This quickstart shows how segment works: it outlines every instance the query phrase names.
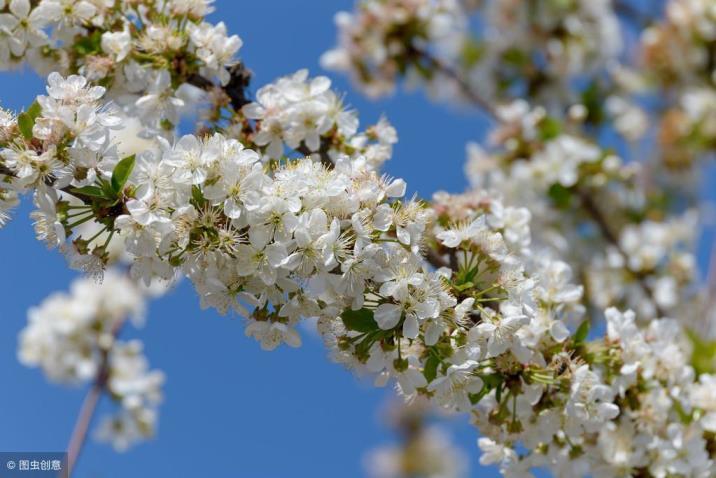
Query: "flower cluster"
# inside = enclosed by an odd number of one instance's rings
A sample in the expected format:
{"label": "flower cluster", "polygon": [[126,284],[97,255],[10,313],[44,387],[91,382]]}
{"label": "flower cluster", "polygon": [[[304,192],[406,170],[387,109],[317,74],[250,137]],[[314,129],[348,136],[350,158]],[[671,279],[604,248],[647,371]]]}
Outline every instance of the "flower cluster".
{"label": "flower cluster", "polygon": [[[0,165],[5,176],[5,183],[15,194],[33,191],[37,210],[33,215],[37,235],[51,247],[60,246],[73,266],[88,272],[99,273],[106,260],[108,240],[90,249],[91,243],[78,238],[71,246],[66,246],[66,240],[73,233],[73,229],[92,220],[103,223],[87,199],[100,196],[101,189],[92,184],[105,184],[108,199],[102,207],[110,207],[119,200],[120,190],[118,184],[110,199],[111,174],[119,159],[116,146],[110,139],[110,130],[118,128],[121,120],[114,107],[99,102],[105,91],[103,87],[88,85],[85,78],[77,76],[63,78],[58,74],[52,74],[48,79],[48,96],[40,96],[30,109],[5,126],[9,138],[0,154]],[[112,220],[104,222],[101,232],[111,230]],[[71,192],[71,200],[64,198]]]}
{"label": "flower cluster", "polygon": [[[38,104],[11,127],[22,130],[0,154],[12,185],[21,191],[33,190],[38,210],[33,213],[39,238],[64,250],[72,266],[99,275],[108,258],[108,244],[115,234],[132,257],[131,276],[148,284],[156,277],[170,279],[180,270],[194,280],[204,303],[225,311],[229,308],[243,309],[237,298],[248,300],[259,322],[250,326],[246,332],[265,338],[269,345],[282,329],[287,339],[300,315],[325,308],[332,317],[346,306],[345,290],[351,291],[350,299],[360,306],[365,282],[374,278],[389,256],[398,259],[416,252],[430,212],[420,202],[394,203],[405,191],[405,183],[378,176],[367,159],[339,158],[331,169],[309,159],[264,164],[257,153],[217,133],[203,138],[187,135],[172,144],[160,137],[153,149],[120,160],[109,130],[118,124],[112,108],[98,104],[104,88],[89,86],[83,77],[52,74],[47,96],[38,97]],[[86,223],[97,224],[93,237],[85,238],[77,228]],[[336,267],[345,269],[336,279],[334,271]]]}
{"label": "flower cluster", "polygon": [[643,61],[660,80],[668,84],[680,83],[691,84],[702,82],[714,85],[714,66],[710,59],[712,44],[716,36],[716,12],[710,0],[669,0],[666,5],[665,18],[656,24],[645,29],[642,35]]}
{"label": "flower cluster", "polygon": [[[300,70],[294,74],[280,79],[259,89],[255,101],[244,106],[241,113],[244,117],[255,121],[254,133],[246,138],[269,159],[278,160],[285,156],[287,148],[306,156],[311,156],[328,164],[335,162],[341,155],[353,158],[363,157],[371,167],[377,170],[392,154],[392,145],[397,142],[397,132],[384,118],[364,132],[358,133],[359,120],[356,113],[346,109],[340,96],[330,88],[332,82],[326,77],[308,78],[308,70]],[[233,132],[229,126],[229,135]]]}
{"label": "flower cluster", "polygon": [[713,44],[716,39],[716,11],[709,0],[672,0],[666,3],[665,17],[643,31],[641,41],[641,54],[646,72],[644,76],[660,87],[669,90],[674,99],[665,109],[659,125],[659,136],[662,160],[666,167],[672,170],[681,171],[692,169],[696,158],[704,152],[713,151],[716,146],[716,119],[713,112],[716,104],[716,68],[713,63]]}
{"label": "flower cluster", "polygon": [[[532,2],[509,0],[492,0],[484,2],[430,1],[398,1],[373,0],[358,2],[355,13],[342,12],[337,15],[338,47],[323,54],[322,61],[326,68],[348,72],[359,87],[372,97],[392,92],[401,75],[411,84],[424,83],[437,97],[457,99],[465,95],[465,87],[480,92],[485,97],[500,95],[511,97],[525,91],[548,98],[563,98],[570,88],[569,79],[604,67],[618,56],[622,49],[621,32],[610,0],[543,0]],[[477,37],[473,37],[468,29],[472,10],[484,16],[484,26]]]}
{"label": "flower cluster", "polygon": [[399,77],[404,74],[416,80],[423,78],[434,81],[436,86],[445,78],[431,78],[436,62],[452,63],[460,53],[467,31],[467,18],[460,1],[454,0],[401,0],[397,1],[369,0],[358,3],[358,9],[356,13],[341,12],[336,15],[335,21],[339,31],[338,47],[324,54],[321,60],[325,68],[349,72],[357,85],[370,96],[378,96],[392,92]]}
{"label": "flower cluster", "polygon": [[[658,194],[638,187],[642,172],[639,167],[603,150],[576,133],[565,131],[560,123],[548,116],[542,108],[530,108],[525,101],[517,101],[496,110],[501,122],[491,135],[496,150],[488,152],[475,145],[470,147],[466,171],[475,189],[493,188],[512,204],[529,206],[535,230],[539,232],[534,245],[537,249],[546,248],[553,256],[564,258],[577,265],[588,286],[588,301],[602,309],[611,305],[619,305],[636,310],[643,319],[657,316],[687,302],[690,296],[688,290],[696,275],[693,248],[696,217],[694,210],[667,221],[660,219],[664,214]],[[594,244],[602,244],[595,254]]]}
{"label": "flower cluster", "polygon": [[[545,395],[545,390],[533,391],[529,399],[516,404],[517,413],[528,426],[512,437],[498,434],[478,440],[483,453],[481,464],[498,463],[506,476],[528,476],[527,469],[547,466],[560,476],[682,476],[711,477],[713,464],[709,451],[713,440],[712,425],[707,417],[713,408],[713,390],[706,387],[714,380],[710,375],[703,375],[694,383],[694,373],[683,350],[685,338],[678,323],[668,319],[655,320],[645,329],[638,328],[633,312],[622,313],[612,307],[606,311],[607,335],[603,344],[593,343],[586,346],[585,359],[600,363],[598,374],[587,370],[586,366],[578,364],[574,372],[574,380],[561,406]],[[532,451],[521,456],[515,448],[518,440],[526,444]],[[491,430],[488,415],[478,414],[476,419],[486,421],[483,430]],[[582,420],[582,424],[575,423],[575,416]],[[547,410],[543,406],[546,400],[550,405]]]}
{"label": "flower cluster", "polygon": [[471,66],[465,74],[476,88],[486,94],[500,93],[509,95],[530,90],[532,97],[553,98],[565,98],[565,92],[570,90],[569,79],[602,69],[611,61],[616,59],[622,48],[621,31],[610,0],[541,0],[529,3],[512,0],[493,0],[486,2],[485,13],[486,30],[483,38],[472,47],[477,50]]}
{"label": "flower cluster", "polygon": [[97,431],[100,438],[111,442],[116,449],[123,450],[135,442],[153,436],[157,425],[157,407],[161,400],[161,391],[164,375],[159,370],[150,370],[142,351],[142,344],[137,340],[123,341],[117,337],[128,320],[136,326],[142,325],[146,292],[117,271],[111,270],[106,273],[102,285],[90,279],[79,279],[72,284],[69,293],[55,293],[29,312],[28,326],[20,333],[19,359],[26,366],[39,367],[51,381],[76,385],[94,381],[95,386],[106,387],[108,394],[118,405],[118,414],[106,418]]}
{"label": "flower cluster", "polygon": [[212,11],[211,0],[132,1],[44,0],[33,2],[29,0],[3,2],[2,24],[5,34],[0,41],[0,68],[10,68],[26,60],[40,73],[60,70],[63,74],[80,73],[93,81],[100,82],[109,89],[109,95],[131,115],[140,118],[148,129],[147,134],[162,133],[178,124],[180,112],[198,104],[203,97],[196,84],[203,88],[215,78],[224,86],[232,79],[228,70],[236,61],[235,56],[243,43],[237,35],[229,36],[223,23],[214,25],[204,21],[204,16]]}

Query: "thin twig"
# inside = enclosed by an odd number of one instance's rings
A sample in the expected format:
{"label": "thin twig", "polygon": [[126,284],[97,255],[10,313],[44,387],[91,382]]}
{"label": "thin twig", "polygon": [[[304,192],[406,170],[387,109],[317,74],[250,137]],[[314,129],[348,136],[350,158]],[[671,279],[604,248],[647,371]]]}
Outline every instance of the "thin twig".
{"label": "thin twig", "polygon": [[331,168],[335,165],[328,152],[330,148],[330,144],[326,138],[321,138],[320,145],[318,151],[312,152],[304,142],[300,142],[302,143],[294,150],[300,153],[307,157],[315,153],[318,153],[320,158],[321,163],[330,168]]}
{"label": "thin twig", "polygon": [[463,94],[476,106],[492,119],[498,120],[496,111],[493,105],[476,92],[466,80],[456,71],[438,59],[428,52],[424,50],[415,48],[415,53],[426,61],[438,71],[455,82],[458,86]]}
{"label": "thin twig", "polygon": [[650,285],[647,283],[645,275],[641,272],[632,270],[628,265],[629,256],[621,246],[617,237],[611,229],[605,217],[589,193],[589,192],[577,186],[576,191],[581,203],[583,209],[597,226],[602,236],[609,244],[613,246],[623,259],[625,269],[634,276],[643,292],[648,296],[654,306],[656,312],[659,317],[665,317],[665,313],[656,302],[654,292]]}
{"label": "thin twig", "polygon": [[104,385],[97,382],[95,382],[88,392],[82,404],[68,447],[68,476],[70,476],[75,466],[80,453],[86,440],[87,433],[99,401],[104,389]]}
{"label": "thin twig", "polygon": [[[101,397],[106,388],[109,377],[110,365],[109,359],[110,349],[101,351],[100,365],[93,383],[84,400],[81,407],[67,448],[68,458],[68,476],[69,478],[75,467],[87,437],[87,434]],[[125,321],[120,320],[113,327],[111,332],[114,339],[117,337]]]}

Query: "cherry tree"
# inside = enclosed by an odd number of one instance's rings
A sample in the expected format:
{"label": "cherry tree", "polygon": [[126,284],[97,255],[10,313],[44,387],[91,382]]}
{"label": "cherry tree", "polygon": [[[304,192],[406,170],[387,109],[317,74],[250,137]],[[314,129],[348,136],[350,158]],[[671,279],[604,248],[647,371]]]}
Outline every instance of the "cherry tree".
{"label": "cherry tree", "polygon": [[[75,464],[100,395],[107,394],[117,403],[117,413],[101,422],[97,435],[121,450],[155,432],[163,374],[150,368],[139,341],[122,341],[121,328],[141,324],[143,305],[182,278],[192,282],[201,306],[245,318],[245,331],[265,350],[302,344],[297,324],[314,318],[331,360],[382,385],[393,384],[400,399],[416,406],[401,422],[432,409],[456,413],[476,427],[482,464],[495,464],[506,477],[528,477],[539,468],[560,476],[714,477],[716,444],[716,343],[713,339],[714,282],[700,280],[695,253],[705,203],[695,185],[716,147],[716,6],[712,0],[671,0],[645,5],[618,0],[361,0],[353,12],[336,14],[337,43],[320,58],[325,68],[348,74],[358,90],[376,99],[403,87],[422,89],[438,102],[479,110],[492,125],[488,139],[467,145],[468,191],[407,198],[405,181],[380,173],[398,136],[386,117],[364,128],[327,77],[296,71],[265,85],[252,85],[250,67],[240,60],[241,39],[204,17],[214,9],[210,0],[13,0],[1,3],[0,65],[6,69],[25,63],[47,78],[47,91],[20,113],[0,111],[0,226],[8,221],[18,200],[33,201],[36,236],[86,276],[32,310],[20,340],[19,358],[57,382],[92,382],[69,447],[70,467]],[[406,441],[439,461],[455,455],[443,469],[460,470],[459,457],[429,431]],[[179,121],[186,115],[199,115],[196,131],[183,135]],[[407,467],[408,475],[443,476]]]}

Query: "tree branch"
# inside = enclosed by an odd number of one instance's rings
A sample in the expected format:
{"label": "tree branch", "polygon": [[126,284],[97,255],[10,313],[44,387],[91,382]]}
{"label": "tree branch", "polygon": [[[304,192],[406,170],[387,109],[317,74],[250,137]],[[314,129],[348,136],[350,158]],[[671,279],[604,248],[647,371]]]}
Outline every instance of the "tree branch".
{"label": "tree branch", "polygon": [[654,292],[650,285],[646,281],[647,277],[641,272],[632,270],[628,265],[629,256],[622,248],[616,235],[611,229],[606,219],[596,203],[595,203],[589,192],[577,186],[576,191],[583,209],[589,216],[597,227],[600,233],[605,240],[618,251],[624,262],[624,267],[629,273],[633,275],[642,290],[649,298],[654,306],[656,312],[659,317],[665,317],[665,313],[656,302]]}
{"label": "tree branch", "polygon": [[[109,377],[110,365],[109,361],[110,349],[101,351],[100,364],[95,379],[84,400],[81,407],[67,448],[68,458],[68,476],[69,478],[75,467],[87,437],[88,430],[97,408],[100,399],[106,388]],[[121,320],[113,327],[111,334],[116,339],[125,321]]]}
{"label": "tree branch", "polygon": [[425,50],[414,48],[415,54],[425,60],[430,66],[455,82],[464,96],[468,98],[472,104],[481,109],[486,115],[497,121],[497,114],[493,105],[472,89],[471,85],[459,73],[449,66],[445,64]]}
{"label": "tree branch", "polygon": [[221,86],[217,85],[212,81],[198,74],[194,74],[187,78],[187,82],[203,90],[209,90],[215,87],[221,88],[229,98],[233,110],[238,112],[246,104],[250,102],[246,91],[249,86],[251,78],[251,71],[246,68],[243,63],[240,62],[228,68],[230,76],[229,82],[225,85]]}
{"label": "tree branch", "polygon": [[324,139],[326,138],[321,138],[321,143],[318,151],[312,152],[303,142],[294,150],[306,156],[309,156],[317,152],[319,154],[321,163],[330,168],[334,166],[333,160],[329,157],[328,151],[330,147],[329,143]]}
{"label": "tree branch", "polygon": [[95,381],[86,396],[82,404],[68,447],[68,476],[70,476],[75,466],[86,439],[87,433],[105,385]]}

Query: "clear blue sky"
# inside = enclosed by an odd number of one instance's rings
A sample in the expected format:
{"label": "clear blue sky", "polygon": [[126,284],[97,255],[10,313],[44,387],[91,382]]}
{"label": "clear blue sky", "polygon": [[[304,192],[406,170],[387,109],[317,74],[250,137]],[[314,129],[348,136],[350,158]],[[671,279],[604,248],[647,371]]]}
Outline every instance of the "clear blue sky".
{"label": "clear blue sky", "polygon": [[[106,445],[88,442],[75,475],[82,478],[205,477],[277,478],[281,477],[348,478],[364,476],[360,460],[366,451],[393,438],[380,424],[378,411],[392,390],[373,389],[327,359],[320,340],[304,335],[304,346],[299,349],[282,348],[272,353],[262,352],[255,341],[244,337],[241,318],[224,318],[198,308],[198,299],[187,282],[151,306],[146,327],[136,334],[143,339],[151,364],[167,374],[158,438],[119,455]],[[65,289],[75,274],[67,269],[64,259],[35,240],[29,218],[29,199],[16,213],[13,221],[0,232],[2,305],[0,313],[0,450],[64,450],[85,390],[47,384],[41,372],[20,367],[16,359],[17,335],[26,322],[26,308],[38,303],[52,291]],[[361,112],[362,125],[374,122],[385,112],[400,132],[400,141],[386,170],[407,180],[411,192],[426,196],[438,189],[462,191],[465,186],[462,170],[465,141],[480,137],[485,127],[475,115],[451,111],[430,103],[421,94],[401,95],[374,104],[366,101],[342,78],[331,75],[338,90],[346,92],[346,101]],[[221,19],[245,41],[240,55],[255,73],[254,88],[305,66],[314,74],[322,73],[317,58],[334,43],[333,14],[340,9],[351,9],[352,0],[271,0],[253,1],[217,0],[214,20]],[[44,89],[42,80],[29,71],[0,73],[0,104],[18,111]],[[473,476],[495,476],[495,470],[479,471],[476,433],[461,419],[451,425],[454,436],[470,457]]]}

